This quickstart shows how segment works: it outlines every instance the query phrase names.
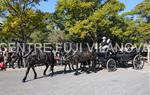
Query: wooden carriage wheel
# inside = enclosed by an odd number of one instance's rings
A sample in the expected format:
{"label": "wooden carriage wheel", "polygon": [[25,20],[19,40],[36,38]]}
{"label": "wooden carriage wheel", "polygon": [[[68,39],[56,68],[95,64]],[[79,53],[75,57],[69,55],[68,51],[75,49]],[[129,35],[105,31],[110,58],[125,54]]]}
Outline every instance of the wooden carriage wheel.
{"label": "wooden carriage wheel", "polygon": [[145,61],[142,55],[136,55],[133,60],[132,65],[133,63],[133,68],[137,70],[143,69]]}
{"label": "wooden carriage wheel", "polygon": [[109,72],[116,71],[117,70],[116,65],[116,61],[113,59],[109,59],[107,62],[106,67]]}

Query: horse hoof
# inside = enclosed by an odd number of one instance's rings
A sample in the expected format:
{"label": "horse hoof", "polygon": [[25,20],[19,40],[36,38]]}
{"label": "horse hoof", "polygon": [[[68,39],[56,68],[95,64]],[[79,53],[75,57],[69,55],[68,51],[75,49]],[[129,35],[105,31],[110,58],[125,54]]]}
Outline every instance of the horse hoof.
{"label": "horse hoof", "polygon": [[55,74],[50,74],[51,77],[55,76],[53,75]]}
{"label": "horse hoof", "polygon": [[75,76],[76,74],[76,76],[80,74],[78,73],[74,73]]}
{"label": "horse hoof", "polygon": [[37,76],[35,76],[34,79],[37,79]]}
{"label": "horse hoof", "polygon": [[24,78],[22,81],[24,84],[26,82]]}

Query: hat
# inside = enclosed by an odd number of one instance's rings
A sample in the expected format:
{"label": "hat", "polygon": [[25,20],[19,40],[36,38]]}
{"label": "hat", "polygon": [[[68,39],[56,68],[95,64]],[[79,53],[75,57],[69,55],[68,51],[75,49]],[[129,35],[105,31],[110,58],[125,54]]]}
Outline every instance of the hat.
{"label": "hat", "polygon": [[107,38],[105,37],[104,35],[102,38],[103,40]]}

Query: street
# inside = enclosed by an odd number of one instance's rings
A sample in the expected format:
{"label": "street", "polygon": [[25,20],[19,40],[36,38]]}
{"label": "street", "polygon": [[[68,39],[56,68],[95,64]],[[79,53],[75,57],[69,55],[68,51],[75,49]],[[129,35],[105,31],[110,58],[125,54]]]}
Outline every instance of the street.
{"label": "street", "polygon": [[[0,71],[0,95],[150,95],[150,73],[149,69],[150,69],[149,65],[146,64],[146,65],[143,70],[137,71],[138,70],[133,70],[132,67],[128,68],[118,68],[117,71],[113,72],[109,72],[106,70],[101,70],[96,73],[89,73],[91,74],[82,73],[78,76],[74,76],[74,72],[64,74],[60,71],[62,71],[64,67],[60,66],[55,67],[55,73],[56,73],[53,77],[49,76],[43,77],[43,71],[45,67],[36,67],[36,70],[38,75],[38,79],[34,80],[33,71],[31,70],[28,76],[27,81],[28,82],[22,83],[22,81],[21,81],[25,74],[26,69],[14,69],[16,70],[9,69],[6,71]],[[47,75],[51,72],[47,71]]]}

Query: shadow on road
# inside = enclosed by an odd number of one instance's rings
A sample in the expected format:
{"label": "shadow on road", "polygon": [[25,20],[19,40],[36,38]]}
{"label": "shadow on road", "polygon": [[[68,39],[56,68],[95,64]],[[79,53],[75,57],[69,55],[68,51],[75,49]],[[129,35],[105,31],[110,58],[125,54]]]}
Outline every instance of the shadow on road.
{"label": "shadow on road", "polygon": [[[53,73],[49,73],[49,74],[45,76],[37,77],[37,79],[32,79],[28,80],[27,79],[25,83],[28,82],[39,79],[46,77],[51,77],[62,74],[66,74],[76,72],[72,70],[73,71],[67,70],[65,73],[64,70],[59,70],[61,71],[55,71],[53,75],[51,74]],[[94,73],[96,73],[101,70],[103,70],[103,68],[96,68],[96,72]],[[80,75],[82,73],[83,73],[87,73],[83,71],[83,72],[81,70],[81,69],[78,69],[81,71],[77,74]],[[92,72],[88,73],[89,74]]]}
{"label": "shadow on road", "polygon": [[75,71],[70,71],[68,70],[64,73],[64,71],[63,70],[59,71],[54,72],[53,76],[52,73],[49,74],[45,76],[37,77],[37,79],[33,79],[27,80],[25,81],[28,82],[39,79],[46,77],[51,77],[62,74],[65,74],[74,72]]}

